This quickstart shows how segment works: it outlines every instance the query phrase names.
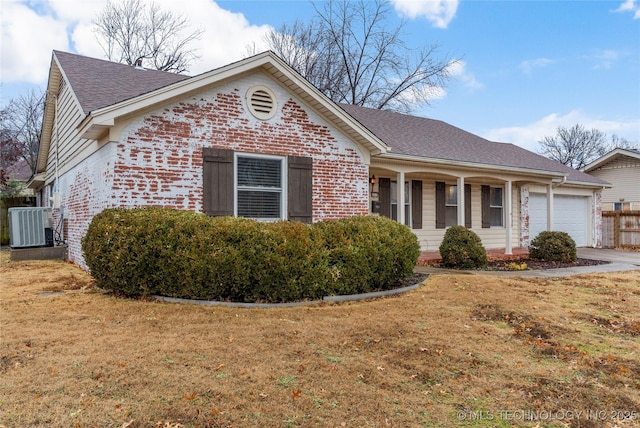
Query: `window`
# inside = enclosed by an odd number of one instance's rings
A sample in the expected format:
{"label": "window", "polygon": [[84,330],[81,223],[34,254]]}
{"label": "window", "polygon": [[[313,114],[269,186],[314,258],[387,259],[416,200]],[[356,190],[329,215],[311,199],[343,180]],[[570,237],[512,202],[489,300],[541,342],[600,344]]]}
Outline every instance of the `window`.
{"label": "window", "polygon": [[445,223],[446,227],[449,227],[457,225],[457,218],[458,204],[457,200],[458,196],[457,185],[445,185]]}
{"label": "window", "polygon": [[203,211],[209,216],[230,216],[234,215],[265,220],[287,219],[300,222],[311,223],[313,219],[313,159],[308,157],[286,156],[288,157],[245,153],[235,153],[230,149],[203,148]]}
{"label": "window", "polygon": [[[458,186],[453,184],[447,184],[444,182],[435,182],[436,198],[436,229],[442,229],[453,226],[458,225]],[[472,227],[471,203],[472,188],[470,184],[464,184],[464,225],[467,229]]]}
{"label": "window", "polygon": [[614,211],[630,211],[631,209],[631,203],[629,202],[614,202]]}
{"label": "window", "polygon": [[490,227],[504,227],[503,204],[503,188],[490,187]]}
{"label": "window", "polygon": [[[411,201],[410,182],[405,180],[404,193],[405,204],[404,223],[406,225],[411,225]],[[391,202],[391,218],[396,221],[398,221],[397,183],[398,181],[391,181],[391,188],[390,192]]]}
{"label": "window", "polygon": [[283,157],[271,157],[256,155],[237,154],[236,159],[236,216],[267,220],[276,220],[284,218],[283,193],[284,184],[283,177]]}
{"label": "window", "polygon": [[[421,180],[410,180],[405,182],[404,193],[405,191],[405,210],[404,223],[414,229],[422,229],[422,194],[423,186]],[[398,212],[397,199],[397,182],[385,177],[378,178],[379,200],[379,214],[397,221]]]}

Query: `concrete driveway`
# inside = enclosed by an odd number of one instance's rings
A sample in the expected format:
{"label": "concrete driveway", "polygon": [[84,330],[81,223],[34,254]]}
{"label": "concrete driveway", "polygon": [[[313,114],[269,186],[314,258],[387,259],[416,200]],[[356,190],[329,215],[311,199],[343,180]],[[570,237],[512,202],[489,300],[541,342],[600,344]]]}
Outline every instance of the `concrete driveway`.
{"label": "concrete driveway", "polygon": [[577,256],[580,258],[596,260],[611,261],[609,262],[628,264],[640,266],[640,252],[626,251],[621,251],[609,249],[591,248],[577,248]]}

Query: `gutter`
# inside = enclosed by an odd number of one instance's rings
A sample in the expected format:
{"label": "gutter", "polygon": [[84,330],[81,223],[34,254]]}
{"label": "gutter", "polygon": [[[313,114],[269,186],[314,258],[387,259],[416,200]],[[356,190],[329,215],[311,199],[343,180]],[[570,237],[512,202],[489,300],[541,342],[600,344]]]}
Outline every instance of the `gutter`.
{"label": "gutter", "polygon": [[562,185],[567,180],[567,176],[563,173],[558,171],[554,171],[531,169],[519,167],[506,166],[480,163],[460,161],[436,158],[428,158],[417,156],[387,153],[375,157],[376,159],[394,161],[394,160],[418,162],[422,164],[427,163],[440,166],[445,165],[451,166],[452,165],[464,168],[480,168],[494,170],[502,172],[516,172],[537,175],[551,176],[555,178],[562,178]]}

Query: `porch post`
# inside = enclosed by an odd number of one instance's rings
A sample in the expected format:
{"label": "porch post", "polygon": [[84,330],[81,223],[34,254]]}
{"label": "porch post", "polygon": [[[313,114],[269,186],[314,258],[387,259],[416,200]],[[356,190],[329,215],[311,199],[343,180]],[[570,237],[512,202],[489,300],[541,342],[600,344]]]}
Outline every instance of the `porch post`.
{"label": "porch post", "polygon": [[512,182],[508,180],[505,184],[505,215],[506,237],[505,254],[512,254],[512,226],[513,228],[512,219]]}
{"label": "porch post", "polygon": [[405,194],[404,190],[405,174],[404,172],[398,172],[397,177],[397,193],[398,191],[397,198],[397,221],[402,224],[405,224]]}
{"label": "porch post", "polygon": [[547,231],[552,231],[554,227],[553,222],[553,187],[552,183],[551,183],[547,185]]}
{"label": "porch post", "polygon": [[464,177],[458,177],[457,180],[457,225],[465,226],[465,204],[464,181]]}

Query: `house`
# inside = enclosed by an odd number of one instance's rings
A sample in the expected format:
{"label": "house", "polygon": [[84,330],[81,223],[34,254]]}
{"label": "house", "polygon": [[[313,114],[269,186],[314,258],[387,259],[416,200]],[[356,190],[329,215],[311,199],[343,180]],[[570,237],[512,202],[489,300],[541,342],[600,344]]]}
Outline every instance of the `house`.
{"label": "house", "polygon": [[307,222],[372,213],[389,216],[412,227],[424,250],[437,250],[446,228],[459,223],[475,230],[487,248],[504,248],[510,254],[513,247],[526,246],[538,231],[567,230],[581,247],[600,245],[600,194],[606,182],[510,144],[491,142],[443,122],[390,112],[334,103],[269,51],[193,77],[160,72],[54,51],[52,57],[37,170],[29,185],[37,190],[40,202],[56,201],[56,212],[61,216],[70,259],[83,265],[80,242],[93,216],[106,208],[154,205],[204,212],[210,215],[236,215],[266,220],[289,219]]}
{"label": "house", "polygon": [[602,209],[606,211],[640,211],[640,151],[617,148],[597,159],[586,166],[582,169],[585,173],[606,181],[612,184],[611,188],[604,189],[602,192]]}

